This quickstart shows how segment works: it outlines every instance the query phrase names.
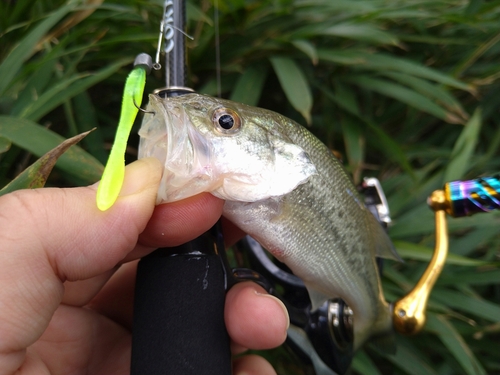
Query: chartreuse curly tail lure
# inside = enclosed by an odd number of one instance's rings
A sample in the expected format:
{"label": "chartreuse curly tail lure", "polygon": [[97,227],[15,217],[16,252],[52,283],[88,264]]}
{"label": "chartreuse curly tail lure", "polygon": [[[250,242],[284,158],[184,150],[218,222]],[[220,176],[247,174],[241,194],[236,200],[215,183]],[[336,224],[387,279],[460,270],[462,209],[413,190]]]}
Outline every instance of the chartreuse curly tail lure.
{"label": "chartreuse curly tail lure", "polygon": [[134,63],[134,68],[127,78],[125,85],[122,103],[120,118],[114,142],[97,191],[96,202],[98,207],[101,211],[105,211],[111,207],[115,202],[123,185],[125,169],[125,152],[130,132],[141,104],[144,91],[146,76],[150,71],[152,66],[152,60],[150,56],[144,53],[137,56]]}

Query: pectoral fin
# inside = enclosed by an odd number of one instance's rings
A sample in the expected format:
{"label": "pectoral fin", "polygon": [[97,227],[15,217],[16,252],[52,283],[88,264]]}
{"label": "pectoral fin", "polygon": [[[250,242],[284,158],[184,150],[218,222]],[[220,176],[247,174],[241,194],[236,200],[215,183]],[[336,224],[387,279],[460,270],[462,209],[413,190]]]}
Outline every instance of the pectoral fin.
{"label": "pectoral fin", "polygon": [[306,284],[306,287],[309,295],[312,307],[312,311],[314,311],[320,307],[330,298],[326,296],[326,295],[322,293],[317,291]]}

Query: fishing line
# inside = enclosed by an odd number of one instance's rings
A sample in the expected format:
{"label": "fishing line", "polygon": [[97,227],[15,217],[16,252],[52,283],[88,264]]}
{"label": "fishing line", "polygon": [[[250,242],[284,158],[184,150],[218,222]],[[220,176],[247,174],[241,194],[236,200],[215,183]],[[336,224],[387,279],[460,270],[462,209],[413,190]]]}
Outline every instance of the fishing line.
{"label": "fishing line", "polygon": [[220,44],[219,21],[219,5],[218,0],[214,0],[214,13],[215,35],[215,39],[216,61],[216,72],[217,90],[217,94],[220,99],[221,97],[221,74],[220,51]]}

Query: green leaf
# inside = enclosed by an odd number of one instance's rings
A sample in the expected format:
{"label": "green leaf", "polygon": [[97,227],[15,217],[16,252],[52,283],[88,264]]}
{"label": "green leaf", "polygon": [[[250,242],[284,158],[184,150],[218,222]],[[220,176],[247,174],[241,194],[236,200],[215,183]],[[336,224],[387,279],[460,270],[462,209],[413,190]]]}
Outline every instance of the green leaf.
{"label": "green leaf", "polygon": [[262,90],[267,74],[267,70],[264,66],[258,65],[249,67],[238,80],[234,89],[231,95],[230,100],[243,103],[254,106],[257,105],[261,95]]}
{"label": "green leaf", "polygon": [[32,54],[36,45],[54,25],[73,9],[77,6],[76,2],[71,2],[68,4],[61,7],[41,22],[27,35],[12,49],[0,66],[0,88],[0,96],[4,93],[6,89],[15,77],[17,73],[23,66],[23,62],[27,60]]}
{"label": "green leaf", "polygon": [[430,365],[425,356],[406,340],[408,339],[397,337],[397,351],[395,355],[385,357],[392,362],[396,366],[404,370],[406,374],[413,375],[438,375]]}
{"label": "green leaf", "polygon": [[500,307],[499,305],[489,301],[462,293],[442,288],[435,288],[432,292],[431,298],[456,310],[462,311],[478,317],[486,319],[492,322],[496,322],[500,320]]}
{"label": "green leaf", "polygon": [[474,91],[474,87],[438,70],[428,67],[416,61],[402,58],[381,53],[371,53],[359,52],[359,58],[363,59],[365,68],[377,71],[384,71],[391,70],[431,80],[448,86],[467,91],[472,92]]}
{"label": "green leaf", "polygon": [[357,77],[350,78],[349,81],[365,89],[377,92],[407,104],[413,107],[430,114],[450,123],[462,123],[462,119],[459,118],[454,114],[448,111],[423,95],[415,91],[394,83],[384,80],[373,78],[366,76],[355,76]]}
{"label": "green leaf", "polygon": [[[47,105],[52,99],[60,100],[60,104],[69,99],[60,94],[74,82],[85,76],[83,75],[76,75],[68,78],[56,81],[55,85],[51,87],[45,92],[33,98],[23,109],[17,116],[36,121],[46,113],[56,107]],[[37,117],[37,112],[41,113],[41,115]]]}
{"label": "green leaf", "polygon": [[[394,223],[389,229],[391,238],[399,238],[407,236],[411,236],[434,233],[434,215],[427,205],[422,204],[413,207],[402,214],[395,218]],[[468,217],[459,218],[455,218],[448,220],[448,229],[451,233],[455,230],[469,230],[475,227],[498,227],[500,224],[500,212],[491,212],[485,215],[476,215]]]}
{"label": "green leaf", "polygon": [[359,174],[363,164],[365,140],[363,134],[361,126],[356,120],[349,116],[342,116],[341,121],[342,129],[345,146],[350,169],[356,184],[359,183]]}
{"label": "green leaf", "polygon": [[312,94],[306,78],[299,66],[290,58],[278,57],[272,57],[271,62],[280,82],[281,86],[284,91],[287,98],[292,105],[306,120],[309,125],[311,122]]}
{"label": "green leaf", "polygon": [[435,332],[440,339],[461,366],[467,375],[488,375],[463,338],[449,322],[447,319],[442,316],[429,313],[427,319],[426,328],[431,331]]}
{"label": "green leaf", "polygon": [[339,37],[342,37],[374,43],[381,44],[398,45],[399,41],[397,37],[389,32],[383,31],[376,26],[364,23],[342,23],[331,27],[325,28],[318,32],[320,34]]}
{"label": "green leaf", "polygon": [[481,110],[478,108],[465,126],[455,144],[450,157],[450,161],[445,171],[444,178],[444,183],[463,178],[471,163],[475,147],[477,143],[482,121],[481,120]]}
{"label": "green leaf", "polygon": [[421,78],[402,73],[390,71],[381,71],[380,73],[385,76],[393,79],[416,90],[420,93],[430,98],[434,99],[454,114],[463,121],[468,119],[469,117],[462,107],[459,101],[454,98],[443,86],[439,85],[433,84]]}
{"label": "green leaf", "polygon": [[462,284],[473,285],[478,285],[497,284],[500,279],[500,269],[486,269],[476,268],[475,270],[469,271],[454,272],[453,274],[443,274],[438,281],[439,285],[458,285]]}
{"label": "green leaf", "polygon": [[314,66],[318,63],[318,58],[317,51],[314,45],[308,41],[307,40],[299,39],[301,40],[296,40],[292,41],[292,44],[299,50],[305,54],[310,58]]}
{"label": "green leaf", "polygon": [[368,130],[375,135],[376,142],[374,142],[375,146],[385,154],[390,160],[394,160],[396,162],[411,175],[413,175],[412,169],[404,153],[398,144],[393,140],[381,129],[369,119],[361,115],[357,104],[352,94],[346,95],[346,92],[343,92],[337,84],[338,93],[334,93],[316,82],[315,86],[325,94],[330,99],[340,107],[356,117],[366,124],[368,126]]}
{"label": "green leaf", "polygon": [[4,137],[0,136],[0,154],[7,152],[10,148],[12,143],[11,142],[9,139]]}
{"label": "green leaf", "polygon": [[89,131],[66,140],[56,147],[45,154],[29,167],[26,169],[7,185],[0,190],[0,196],[4,195],[11,192],[22,189],[29,189],[42,188],[45,184],[58,158],[72,146],[77,143],[87,135],[91,131]]}
{"label": "green leaf", "polygon": [[[48,151],[64,141],[63,137],[29,120],[25,119],[6,116],[0,116],[0,136],[10,139],[12,143],[40,157]],[[59,159],[56,165],[67,173],[76,177],[83,182],[88,184],[93,183],[99,180],[103,171],[103,165],[92,156],[79,147],[77,146],[71,148],[63,155]]]}
{"label": "green leaf", "polygon": [[79,131],[86,131],[95,128],[97,129],[84,138],[82,142],[89,153],[93,155],[102,163],[106,163],[108,157],[108,153],[105,149],[104,140],[101,128],[98,125],[98,121],[95,108],[87,91],[75,96],[73,100],[74,106],[75,116]]}
{"label": "green leaf", "polygon": [[357,372],[364,375],[381,375],[383,374],[379,371],[374,363],[366,353],[364,350],[359,350],[356,354],[353,359],[352,368]]}
{"label": "green leaf", "polygon": [[52,110],[67,100],[85,91],[89,88],[109,77],[123,66],[130,63],[131,59],[123,59],[100,70],[93,74],[84,76],[80,75],[73,76],[57,84],[44,93],[21,113],[20,116],[33,121],[37,121]]}
{"label": "green leaf", "polygon": [[[432,257],[434,250],[425,246],[415,244],[403,241],[393,241],[399,255],[404,259],[411,259],[429,262]],[[446,260],[446,264],[449,265],[471,266],[474,267],[487,264],[489,263],[484,261],[473,259],[467,258],[462,256],[451,253],[449,253]]]}
{"label": "green leaf", "polygon": [[351,51],[331,49],[318,49],[317,54],[319,59],[324,61],[331,62],[341,65],[358,65],[366,63],[366,55],[361,55],[355,51]]}
{"label": "green leaf", "polygon": [[51,59],[37,68],[36,73],[31,75],[22,91],[20,92],[10,113],[13,116],[18,116],[24,109],[33,104],[43,92],[47,86],[53,79],[54,72],[56,68],[57,60],[55,59]]}

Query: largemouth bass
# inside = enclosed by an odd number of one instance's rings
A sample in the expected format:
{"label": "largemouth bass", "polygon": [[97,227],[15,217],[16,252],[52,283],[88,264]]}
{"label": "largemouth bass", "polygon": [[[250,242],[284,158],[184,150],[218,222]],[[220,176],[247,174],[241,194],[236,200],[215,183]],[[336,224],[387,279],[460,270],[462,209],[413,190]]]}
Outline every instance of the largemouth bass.
{"label": "largemouth bass", "polygon": [[198,94],[190,94],[166,99],[150,94],[148,108],[140,132],[139,157],[157,157],[165,166],[157,202],[172,202],[206,191],[225,200],[223,215],[255,239],[303,280],[308,290],[314,310],[328,299],[338,297],[346,301],[353,311],[354,327],[354,344],[357,349],[372,336],[388,334],[392,328],[390,309],[383,296],[375,256],[391,256],[392,246],[386,233],[363,203],[350,179],[330,150],[301,125],[279,114],[263,109]]}

